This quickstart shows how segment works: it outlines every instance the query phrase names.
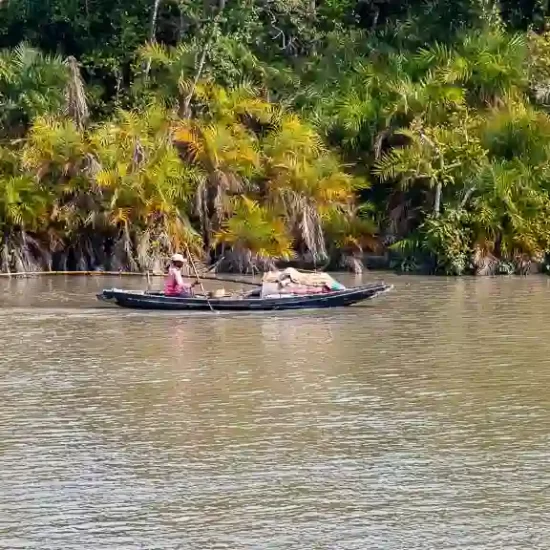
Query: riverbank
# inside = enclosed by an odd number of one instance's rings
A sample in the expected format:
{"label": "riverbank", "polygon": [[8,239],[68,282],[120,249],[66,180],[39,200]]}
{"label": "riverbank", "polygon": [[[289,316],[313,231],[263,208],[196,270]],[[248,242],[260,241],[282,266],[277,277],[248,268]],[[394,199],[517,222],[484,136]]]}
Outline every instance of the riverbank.
{"label": "riverbank", "polygon": [[[450,275],[435,271],[433,263],[419,263],[410,258],[406,259],[395,254],[388,253],[384,255],[377,255],[367,254],[355,259],[354,264],[348,264],[344,272],[359,274],[366,272],[380,272],[404,274],[423,276],[430,275]],[[489,276],[508,275],[536,275],[549,273],[549,265],[547,261],[524,261],[515,265],[510,262],[493,259],[476,267],[472,266],[461,275]],[[151,278],[165,277],[166,272],[161,270],[137,271],[107,271],[99,269],[98,270],[50,271],[46,270],[40,271],[0,272],[0,278],[28,278],[46,276],[72,276],[106,277],[113,276]],[[241,273],[229,270],[211,269],[215,267],[199,263],[196,267],[201,278],[216,280],[218,274],[220,280],[229,276],[258,276],[262,273],[256,270],[254,274],[248,273]],[[322,266],[310,261],[275,262],[278,269],[289,267],[309,271],[328,271],[335,272],[343,270],[329,263]],[[186,276],[195,278],[196,274],[191,266],[187,267]]]}

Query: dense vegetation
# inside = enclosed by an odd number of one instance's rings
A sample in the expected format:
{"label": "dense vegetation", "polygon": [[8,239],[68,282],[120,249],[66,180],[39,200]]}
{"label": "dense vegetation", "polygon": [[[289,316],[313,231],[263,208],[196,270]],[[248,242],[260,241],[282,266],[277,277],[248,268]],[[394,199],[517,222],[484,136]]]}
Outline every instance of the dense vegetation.
{"label": "dense vegetation", "polygon": [[546,30],[546,3],[536,0],[494,3],[487,0],[178,0],[2,0],[0,10],[0,271],[30,271],[46,269],[157,269],[171,251],[185,249],[234,269],[264,268],[276,260],[298,258],[320,265],[337,264],[358,268],[363,252],[387,253],[397,268],[457,274],[525,271],[532,262],[542,264],[550,250],[550,37]]}

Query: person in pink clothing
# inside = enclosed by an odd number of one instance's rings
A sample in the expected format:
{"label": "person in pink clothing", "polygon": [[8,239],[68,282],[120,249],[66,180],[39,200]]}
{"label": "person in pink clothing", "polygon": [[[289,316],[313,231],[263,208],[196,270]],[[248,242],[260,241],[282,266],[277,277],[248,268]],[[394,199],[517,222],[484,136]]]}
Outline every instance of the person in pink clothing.
{"label": "person in pink clothing", "polygon": [[166,296],[179,296],[186,297],[193,296],[193,288],[198,284],[198,280],[191,284],[185,282],[182,274],[182,270],[185,260],[181,254],[174,254],[171,259],[171,262],[165,283],[164,292]]}

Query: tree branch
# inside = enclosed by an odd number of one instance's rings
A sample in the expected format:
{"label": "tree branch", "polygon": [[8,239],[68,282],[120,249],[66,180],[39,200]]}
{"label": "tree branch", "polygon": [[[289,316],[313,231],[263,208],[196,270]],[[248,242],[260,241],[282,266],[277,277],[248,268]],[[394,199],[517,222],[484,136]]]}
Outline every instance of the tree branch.
{"label": "tree branch", "polygon": [[460,204],[460,209],[464,208],[469,199],[476,189],[476,186],[473,186],[467,190]]}
{"label": "tree branch", "polygon": [[206,61],[206,57],[217,27],[218,22],[225,7],[226,0],[219,0],[218,7],[218,12],[212,21],[210,30],[206,37],[206,38],[199,60],[197,68],[191,88],[184,100],[183,107],[183,118],[190,118],[191,114],[190,109],[190,105],[199,81],[202,75]]}

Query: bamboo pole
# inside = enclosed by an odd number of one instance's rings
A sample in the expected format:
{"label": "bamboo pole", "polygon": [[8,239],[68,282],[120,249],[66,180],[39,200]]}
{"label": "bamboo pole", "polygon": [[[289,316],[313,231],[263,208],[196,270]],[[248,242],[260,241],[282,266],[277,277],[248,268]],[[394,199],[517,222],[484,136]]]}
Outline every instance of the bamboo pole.
{"label": "bamboo pole", "polygon": [[[26,277],[51,276],[121,276],[146,277],[148,273],[144,272],[109,271],[40,271],[36,272],[14,272],[0,273],[0,277],[9,278]],[[164,273],[156,273],[152,272],[148,276],[157,277],[164,277]]]}
{"label": "bamboo pole", "polygon": [[186,247],[187,255],[197,278],[197,280],[199,283],[202,291],[205,296],[207,302],[211,311],[214,312],[214,310],[211,304],[207,293],[201,281],[197,270],[193,259],[189,250],[189,248],[186,244]]}
{"label": "bamboo pole", "polygon": [[[146,277],[165,277],[166,273],[154,272],[136,272],[114,271],[39,271],[37,272],[16,272],[0,273],[0,278],[28,278],[46,276],[91,276],[95,277],[104,276]],[[202,274],[201,279],[219,282],[226,282],[254,286],[260,286],[259,283],[237,278],[214,276]]]}

